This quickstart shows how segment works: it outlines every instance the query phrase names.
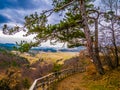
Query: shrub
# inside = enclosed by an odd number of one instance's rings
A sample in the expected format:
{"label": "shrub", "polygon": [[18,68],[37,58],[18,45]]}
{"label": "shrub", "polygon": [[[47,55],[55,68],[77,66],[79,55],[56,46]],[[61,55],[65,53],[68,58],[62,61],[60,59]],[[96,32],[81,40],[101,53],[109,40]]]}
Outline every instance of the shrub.
{"label": "shrub", "polygon": [[10,68],[6,71],[6,75],[0,80],[0,90],[21,90],[21,85],[20,87],[21,83],[21,74],[18,69],[12,68]]}
{"label": "shrub", "polygon": [[24,88],[28,89],[29,88],[31,84],[29,79],[28,78],[25,78],[22,80],[22,84]]}
{"label": "shrub", "polygon": [[89,64],[86,68],[86,71],[88,75],[96,75],[97,73],[95,66],[92,64],[90,66]]}
{"label": "shrub", "polygon": [[57,64],[55,63],[53,68],[53,72],[56,72],[61,70],[62,66],[61,64]]}
{"label": "shrub", "polygon": [[30,74],[33,80],[40,77],[45,75],[49,73],[53,70],[53,64],[52,63],[48,63],[44,61],[45,62],[37,61],[31,65],[31,70],[32,68],[31,72],[33,73]]}
{"label": "shrub", "polygon": [[0,81],[0,90],[11,90],[9,86],[9,84],[8,79],[3,79],[1,80]]}
{"label": "shrub", "polygon": [[21,67],[27,64],[30,64],[28,60],[24,58],[14,55],[9,52],[8,51],[5,55],[3,52],[0,52],[0,69],[4,69],[8,68],[12,66],[13,67]]}

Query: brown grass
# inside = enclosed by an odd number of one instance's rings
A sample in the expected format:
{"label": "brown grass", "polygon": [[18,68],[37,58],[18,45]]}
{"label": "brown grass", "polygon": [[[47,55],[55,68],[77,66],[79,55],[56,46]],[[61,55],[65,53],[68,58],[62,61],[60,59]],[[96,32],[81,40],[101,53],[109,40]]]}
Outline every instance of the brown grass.
{"label": "brown grass", "polygon": [[107,70],[105,74],[105,75],[102,76],[97,73],[94,66],[89,60],[89,58],[82,57],[82,63],[86,65],[87,65],[86,68],[86,72],[82,73],[79,73],[71,76],[63,80],[56,84],[55,89],[56,90],[120,90],[120,67],[117,69],[110,71]]}
{"label": "brown grass", "polygon": [[83,82],[83,78],[84,74],[76,74],[72,76],[71,76],[60,82],[57,86],[56,90],[89,90],[81,85],[84,85],[82,84]]}
{"label": "brown grass", "polygon": [[[84,73],[76,74],[67,78],[63,80],[59,83],[58,82],[56,89],[54,90],[120,90],[120,72],[119,72],[120,70],[116,69],[118,70],[111,71],[113,72],[108,72],[103,76],[97,76],[99,75],[93,76],[89,76],[88,74]],[[96,77],[96,79],[92,79],[94,78]]]}
{"label": "brown grass", "polygon": [[33,57],[33,56],[26,55],[24,54],[19,55],[26,58],[27,58],[31,64],[34,63],[40,59],[43,59],[44,61],[51,62],[56,62],[56,61],[61,59],[61,62],[60,60],[59,64],[63,64],[63,62],[67,59],[74,57],[79,54],[75,53],[69,52],[58,52],[54,53],[50,52],[44,53],[46,52],[42,52],[38,54]]}
{"label": "brown grass", "polygon": [[[56,90],[120,90],[120,67],[114,70],[108,70],[108,67],[104,66],[105,71],[106,71],[105,75],[102,76],[97,73],[95,68],[93,64],[90,60],[89,57],[87,57],[83,55],[80,54],[80,59],[81,59],[80,61],[81,65],[82,65],[86,67],[86,72],[83,73],[79,73],[71,76],[63,80],[56,84],[55,89]],[[103,58],[102,56],[102,61],[104,61]]]}

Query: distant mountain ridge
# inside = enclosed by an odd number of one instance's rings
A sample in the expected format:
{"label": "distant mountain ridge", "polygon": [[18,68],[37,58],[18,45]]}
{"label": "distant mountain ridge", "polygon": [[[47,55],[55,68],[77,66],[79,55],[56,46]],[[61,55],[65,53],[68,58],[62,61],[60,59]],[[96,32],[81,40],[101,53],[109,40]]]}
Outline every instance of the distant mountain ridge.
{"label": "distant mountain ridge", "polygon": [[[86,48],[83,46],[72,48],[65,48],[51,47],[45,47],[37,46],[39,47],[34,47],[30,50],[33,51],[37,51],[50,52],[55,52],[59,51],[64,52],[80,52],[78,51],[82,50]],[[3,49],[10,50],[14,50],[14,47],[17,45],[13,43],[0,43],[0,48]]]}
{"label": "distant mountain ridge", "polygon": [[56,51],[65,52],[80,52],[78,51],[82,50],[86,48],[83,46],[79,46],[81,47],[69,48],[65,48],[51,47],[34,47],[30,50],[33,51],[37,51],[50,52],[58,52]]}
{"label": "distant mountain ridge", "polygon": [[0,48],[3,49],[9,50],[13,50],[16,45],[17,44],[9,43],[0,43]]}

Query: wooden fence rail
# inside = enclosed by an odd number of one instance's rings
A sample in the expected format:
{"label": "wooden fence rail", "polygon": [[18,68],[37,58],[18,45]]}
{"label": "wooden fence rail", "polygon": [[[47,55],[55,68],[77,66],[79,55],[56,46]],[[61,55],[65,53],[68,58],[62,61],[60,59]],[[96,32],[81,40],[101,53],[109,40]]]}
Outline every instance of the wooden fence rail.
{"label": "wooden fence rail", "polygon": [[78,72],[83,72],[86,70],[84,68],[80,67],[74,67],[76,68],[65,69],[57,72],[51,73],[47,75],[37,79],[36,78],[29,90],[39,90],[37,89],[42,90],[48,90],[50,86],[53,82],[56,82],[70,75],[74,74]]}

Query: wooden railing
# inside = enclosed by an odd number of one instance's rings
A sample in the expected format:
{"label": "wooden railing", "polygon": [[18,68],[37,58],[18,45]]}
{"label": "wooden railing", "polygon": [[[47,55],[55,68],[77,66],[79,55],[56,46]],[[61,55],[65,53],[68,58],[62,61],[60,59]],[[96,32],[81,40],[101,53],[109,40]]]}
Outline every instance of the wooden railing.
{"label": "wooden railing", "polygon": [[80,67],[74,67],[76,68],[65,69],[57,72],[51,73],[47,75],[37,79],[36,78],[29,90],[47,90],[53,82],[56,82],[70,75],[74,74],[78,72],[83,72],[86,70],[84,68]]}

